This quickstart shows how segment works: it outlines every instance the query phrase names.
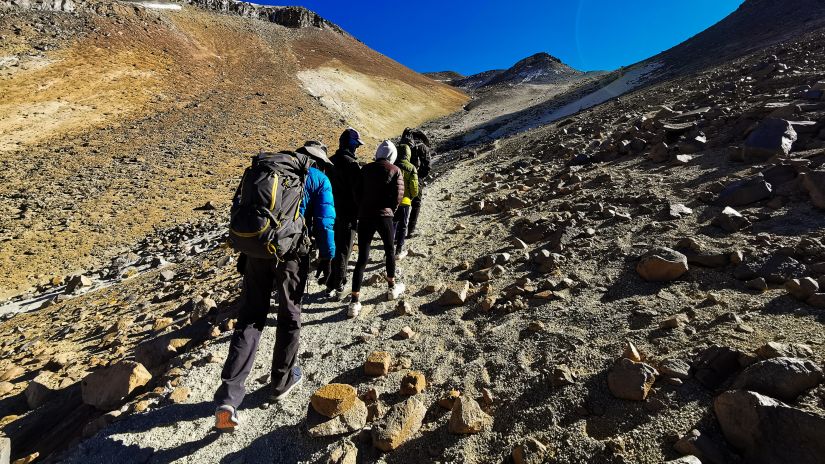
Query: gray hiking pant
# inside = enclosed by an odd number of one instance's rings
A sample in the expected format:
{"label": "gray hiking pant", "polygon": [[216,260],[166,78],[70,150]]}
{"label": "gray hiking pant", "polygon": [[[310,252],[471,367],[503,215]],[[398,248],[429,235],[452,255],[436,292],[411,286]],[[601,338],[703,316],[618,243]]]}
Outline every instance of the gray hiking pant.
{"label": "gray hiking pant", "polygon": [[263,329],[270,311],[270,299],[273,289],[277,289],[278,301],[276,337],[271,376],[272,395],[281,394],[291,383],[292,370],[296,365],[301,323],[301,302],[305,291],[309,268],[309,257],[305,256],[284,261],[277,265],[275,260],[266,260],[248,257],[244,273],[242,301],[237,325],[232,337],[228,356],[221,375],[222,382],[215,395],[215,401],[220,405],[230,405],[238,409],[246,393],[245,382],[252,369]]}

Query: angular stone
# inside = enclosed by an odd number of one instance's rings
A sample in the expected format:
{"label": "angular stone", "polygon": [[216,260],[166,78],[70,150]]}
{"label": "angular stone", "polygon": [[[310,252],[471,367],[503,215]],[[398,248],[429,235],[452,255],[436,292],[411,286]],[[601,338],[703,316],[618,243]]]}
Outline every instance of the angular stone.
{"label": "angular stone", "polygon": [[21,376],[26,373],[24,368],[14,365],[5,370],[0,377],[0,381],[10,381],[15,379]]}
{"label": "angular stone", "polygon": [[785,288],[793,297],[801,301],[805,301],[819,291],[819,285],[817,281],[809,277],[806,277],[801,279],[792,279],[785,282]]}
{"label": "angular stone", "polygon": [[555,387],[560,387],[575,384],[576,380],[576,375],[566,364],[562,364],[554,367],[551,373],[551,384]]}
{"label": "angular stone", "polygon": [[427,385],[426,379],[423,373],[418,371],[410,371],[401,379],[400,392],[404,395],[415,395],[425,390]]}
{"label": "angular stone", "polygon": [[142,364],[132,361],[121,361],[111,366],[98,370],[86,376],[81,383],[82,397],[84,403],[95,407],[101,410],[111,410],[121,405],[126,398],[137,388],[146,385],[152,377]]}
{"label": "angular stone", "polygon": [[670,157],[670,150],[668,145],[664,142],[660,142],[652,148],[648,156],[652,161],[661,163],[669,161]]}
{"label": "angular stone", "polygon": [[663,329],[675,329],[683,326],[689,322],[688,317],[684,314],[678,314],[664,320],[660,323],[659,327]]}
{"label": "angular stone", "polygon": [[717,216],[712,220],[712,224],[719,227],[728,232],[732,233],[741,230],[750,226],[751,222],[736,210],[728,206]]}
{"label": "angular stone", "polygon": [[444,396],[438,400],[438,405],[443,408],[448,410],[452,410],[455,400],[459,398],[461,394],[458,390],[451,390]]}
{"label": "angular stone", "polygon": [[825,309],[825,293],[817,293],[806,299],[806,303],[816,308]]}
{"label": "angular stone", "polygon": [[678,219],[685,215],[689,215],[693,213],[693,210],[680,203],[678,204],[672,204],[669,206],[668,213],[669,218],[674,219]]}
{"label": "angular stone", "polygon": [[1,398],[14,390],[15,386],[10,382],[0,382],[0,398]]}
{"label": "angular stone", "polygon": [[454,282],[448,285],[448,287],[439,299],[438,304],[445,306],[458,306],[464,304],[467,298],[467,295],[469,291],[469,281],[462,281],[460,282]]}
{"label": "angular stone", "polygon": [[674,359],[668,359],[663,361],[659,364],[658,369],[663,375],[684,380],[690,379],[690,365],[684,360],[672,358]]}
{"label": "angular stone", "polygon": [[332,451],[328,457],[327,464],[357,464],[357,460],[358,450],[352,443],[346,442]]}
{"label": "angular stone", "polygon": [[719,194],[718,203],[723,206],[745,206],[771,197],[772,187],[760,176],[748,179],[741,180],[733,183],[728,186]]}
{"label": "angular stone", "polygon": [[523,442],[514,448],[511,455],[514,464],[543,464],[548,455],[548,450],[546,446],[534,438],[526,438]]}
{"label": "angular stone", "polygon": [[790,152],[793,144],[797,139],[797,134],[793,127],[788,121],[774,118],[767,118],[760,123],[757,127],[747,138],[743,147],[743,154],[746,160],[750,162],[757,161],[764,161],[775,156],[786,157]]}
{"label": "angular stone", "polygon": [[807,190],[812,202],[814,206],[821,209],[825,209],[825,170],[816,170],[805,173],[801,175],[802,183],[803,187]]}
{"label": "angular stone", "polygon": [[387,352],[379,351],[375,351],[369,355],[364,365],[364,370],[366,375],[374,377],[384,376],[389,373],[392,361],[391,355]]}
{"label": "angular stone", "polygon": [[722,347],[714,345],[702,351],[693,365],[693,375],[699,383],[710,389],[714,389],[718,387],[735,373],[740,367],[739,359],[742,353],[727,347]]}
{"label": "angular stone", "polygon": [[44,371],[40,373],[32,380],[29,383],[24,391],[26,402],[30,409],[36,409],[49,401],[54,395],[56,391],[57,380],[51,372]]}
{"label": "angular stone", "polygon": [[635,362],[642,362],[642,357],[640,353],[636,347],[632,342],[629,341],[625,343],[625,347],[623,352],[622,357],[629,359]]}
{"label": "angular stone", "polygon": [[825,462],[825,417],[814,413],[797,409],[758,393],[740,390],[724,392],[714,400],[714,411],[724,435],[730,444],[742,452],[745,462],[752,464],[771,464],[782,463],[805,464],[820,464]]}
{"label": "angular stone", "polygon": [[756,351],[757,355],[766,359],[781,357],[806,357],[813,356],[813,352],[810,346],[802,344],[788,344],[776,342],[768,342]]}
{"label": "angular stone", "polygon": [[465,395],[458,398],[454,403],[448,425],[449,432],[455,434],[471,434],[478,433],[491,426],[493,421],[492,417],[485,413],[477,402],[473,399]]}
{"label": "angular stone", "polygon": [[492,280],[502,275],[506,270],[500,265],[496,265],[486,269],[482,269],[477,271],[473,273],[473,281],[478,282],[487,282]]}
{"label": "angular stone", "polygon": [[384,419],[372,429],[372,438],[374,447],[383,451],[388,452],[396,449],[416,434],[421,427],[426,411],[425,405],[415,397],[410,397],[404,402],[394,405]]}
{"label": "angular stone", "polygon": [[748,288],[759,291],[764,291],[768,289],[768,285],[766,280],[762,277],[758,277],[750,280],[745,283]]}
{"label": "angular stone", "polygon": [[607,378],[609,388],[612,394],[618,398],[628,400],[641,401],[645,400],[655,380],[658,373],[654,368],[644,363],[634,362],[626,358],[622,358],[611,368]]}
{"label": "angular stone", "polygon": [[652,282],[661,282],[674,280],[685,274],[688,270],[687,258],[683,254],[668,248],[658,248],[650,251],[643,255],[637,265],[636,270],[641,277],[646,280]]}
{"label": "angular stone", "polygon": [[795,358],[777,357],[751,364],[739,375],[734,383],[732,388],[751,390],[788,402],[793,402],[799,395],[821,383],[823,379],[823,371],[812,361]]}
{"label": "angular stone", "polygon": [[357,391],[353,386],[345,384],[333,383],[319,388],[311,397],[310,402],[315,411],[324,416],[329,418],[333,418],[345,412],[353,406],[357,397]]}
{"label": "angular stone", "polygon": [[682,458],[693,458],[701,464],[728,464],[735,458],[728,451],[706,435],[701,434],[699,430],[693,429],[686,435],[678,440],[674,445],[674,449],[681,454],[689,455]]}
{"label": "angular stone", "polygon": [[362,400],[355,398],[347,409],[331,418],[318,412],[313,404],[308,408],[306,425],[308,435],[312,437],[324,437],[335,436],[350,433],[361,429],[366,425],[368,416],[368,409],[366,405]]}

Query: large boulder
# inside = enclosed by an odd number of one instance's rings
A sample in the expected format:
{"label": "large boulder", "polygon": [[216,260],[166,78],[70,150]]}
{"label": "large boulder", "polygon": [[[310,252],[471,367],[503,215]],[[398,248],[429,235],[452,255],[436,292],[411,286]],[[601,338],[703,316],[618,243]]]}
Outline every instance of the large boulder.
{"label": "large boulder", "polygon": [[655,282],[672,281],[684,275],[688,270],[688,266],[687,257],[681,253],[671,249],[663,247],[651,250],[642,256],[635,269],[641,277],[648,281]]}
{"label": "large boulder", "polygon": [[95,407],[101,410],[111,410],[121,405],[128,396],[137,388],[145,385],[151,380],[152,376],[142,364],[132,361],[122,361],[109,367],[94,372],[86,376],[81,383],[82,397],[84,403]]}
{"label": "large boulder", "polygon": [[641,401],[645,400],[656,379],[659,374],[654,368],[644,363],[632,361],[626,358],[622,358],[611,368],[607,378],[609,388],[612,394],[618,398],[623,399],[637,401]]}
{"label": "large boulder", "polygon": [[775,118],[767,118],[760,123],[755,130],[752,131],[745,141],[743,148],[743,155],[746,161],[764,161],[775,156],[786,156],[790,153],[792,145],[797,139],[797,134],[793,127],[788,121]]}
{"label": "large boulder", "polygon": [[383,451],[388,452],[396,449],[418,432],[421,427],[426,411],[425,405],[415,397],[410,397],[406,401],[394,405],[384,419],[372,429],[373,446]]}
{"label": "large boulder", "polygon": [[825,417],[789,406],[779,401],[755,392],[735,390],[720,394],[714,401],[714,411],[721,427],[723,433],[730,444],[742,452],[746,463],[753,464],[771,464],[782,463],[805,464],[822,464],[825,460]]}
{"label": "large boulder", "polygon": [[815,170],[802,175],[802,185],[807,190],[812,202],[814,206],[821,209],[825,209],[825,170]]}
{"label": "large boulder", "polygon": [[745,206],[763,200],[770,198],[772,191],[772,186],[760,176],[750,178],[737,181],[729,185],[719,194],[718,203],[723,206]]}
{"label": "large boulder", "polygon": [[794,401],[799,395],[821,383],[823,379],[823,372],[816,364],[810,361],[797,358],[777,357],[755,363],[748,367],[739,375],[734,383],[732,388],[751,390],[788,402]]}
{"label": "large boulder", "polygon": [[483,411],[477,401],[465,395],[461,395],[454,401],[448,425],[448,430],[454,434],[471,434],[478,433],[491,426],[493,421],[492,417]]}
{"label": "large boulder", "polygon": [[34,379],[30,381],[24,391],[24,395],[27,403],[30,409],[35,409],[48,402],[54,396],[56,389],[57,381],[53,373],[47,371],[43,371],[37,375]]}

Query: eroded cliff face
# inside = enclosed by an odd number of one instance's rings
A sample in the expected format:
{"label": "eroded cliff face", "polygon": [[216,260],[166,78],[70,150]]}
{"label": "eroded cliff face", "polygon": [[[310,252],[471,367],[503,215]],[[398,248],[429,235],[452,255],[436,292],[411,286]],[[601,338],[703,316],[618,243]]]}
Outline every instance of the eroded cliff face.
{"label": "eroded cliff face", "polygon": [[[341,28],[312,11],[302,7],[288,6],[267,6],[232,0],[184,0],[184,3],[207,10],[271,22],[282,26],[295,29],[312,27],[324,29],[330,29],[340,33],[346,34]],[[106,9],[100,8],[110,2],[75,0],[0,0],[0,10],[29,10],[63,12],[73,12],[79,10],[87,10],[100,13]],[[165,4],[174,5],[174,2],[139,2],[124,2],[122,3],[149,4]]]}

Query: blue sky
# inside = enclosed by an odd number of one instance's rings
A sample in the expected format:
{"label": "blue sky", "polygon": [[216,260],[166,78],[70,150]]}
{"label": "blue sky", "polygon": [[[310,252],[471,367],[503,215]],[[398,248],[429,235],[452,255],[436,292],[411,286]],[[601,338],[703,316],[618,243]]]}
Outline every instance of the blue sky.
{"label": "blue sky", "polygon": [[[297,0],[301,4],[339,25],[372,48],[419,72],[453,70],[468,74],[496,68],[507,68],[520,59],[544,50],[580,70],[609,70],[640,61],[679,43],[712,25],[732,12],[741,4],[742,0],[517,0],[506,1],[424,0],[419,1],[387,0]],[[256,0],[261,3],[285,4],[276,0]]]}

